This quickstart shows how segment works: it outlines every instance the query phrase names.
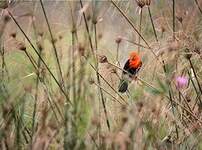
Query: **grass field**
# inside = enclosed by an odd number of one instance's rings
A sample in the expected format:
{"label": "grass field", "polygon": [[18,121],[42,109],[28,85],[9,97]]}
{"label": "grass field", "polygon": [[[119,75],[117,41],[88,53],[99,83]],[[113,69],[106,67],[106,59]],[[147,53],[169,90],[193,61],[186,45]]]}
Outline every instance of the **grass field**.
{"label": "grass field", "polygon": [[[0,23],[0,112],[0,149],[5,150],[25,149],[40,150],[59,150],[64,149],[77,150],[90,149],[109,150],[189,150],[202,149],[202,116],[202,0],[78,0],[54,1],[40,0],[21,1],[17,0],[11,1],[1,0],[0,5],[1,10]],[[140,70],[135,76],[126,93],[117,92],[122,77],[123,67],[131,51],[135,51],[141,56],[142,66]]]}

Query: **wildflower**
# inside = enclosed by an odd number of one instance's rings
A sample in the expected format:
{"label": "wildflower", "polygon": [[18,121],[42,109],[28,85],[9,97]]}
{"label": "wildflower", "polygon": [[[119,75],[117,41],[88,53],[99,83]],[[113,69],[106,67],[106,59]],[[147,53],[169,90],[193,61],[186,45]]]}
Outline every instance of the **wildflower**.
{"label": "wildflower", "polygon": [[130,55],[129,59],[126,62],[123,69],[124,70],[122,74],[122,78],[119,85],[119,92],[123,93],[126,92],[127,88],[128,88],[128,84],[134,77],[138,72],[142,65],[142,62],[139,56],[136,52],[132,52]]}
{"label": "wildflower", "polygon": [[182,89],[186,87],[187,87],[188,83],[188,78],[183,76],[178,76],[176,79],[176,83],[177,89]]}

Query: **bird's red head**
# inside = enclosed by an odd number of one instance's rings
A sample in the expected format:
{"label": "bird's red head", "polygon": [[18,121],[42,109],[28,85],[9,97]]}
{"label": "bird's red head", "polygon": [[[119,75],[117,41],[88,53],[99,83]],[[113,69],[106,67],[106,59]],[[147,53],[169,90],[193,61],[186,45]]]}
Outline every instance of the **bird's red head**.
{"label": "bird's red head", "polygon": [[142,64],[141,59],[137,52],[134,51],[130,53],[129,62],[129,66],[132,68],[136,68],[134,69],[141,67]]}

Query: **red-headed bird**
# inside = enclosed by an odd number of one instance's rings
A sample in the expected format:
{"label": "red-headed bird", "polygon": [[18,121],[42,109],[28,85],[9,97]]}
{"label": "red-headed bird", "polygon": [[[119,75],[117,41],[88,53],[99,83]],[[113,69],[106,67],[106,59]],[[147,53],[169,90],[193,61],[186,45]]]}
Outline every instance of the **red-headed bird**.
{"label": "red-headed bird", "polygon": [[119,89],[118,91],[122,93],[126,92],[128,88],[128,84],[132,81],[133,78],[137,73],[140,69],[142,65],[142,62],[140,57],[137,52],[134,51],[130,53],[130,57],[129,58],[126,62],[124,66],[121,81],[120,79]]}

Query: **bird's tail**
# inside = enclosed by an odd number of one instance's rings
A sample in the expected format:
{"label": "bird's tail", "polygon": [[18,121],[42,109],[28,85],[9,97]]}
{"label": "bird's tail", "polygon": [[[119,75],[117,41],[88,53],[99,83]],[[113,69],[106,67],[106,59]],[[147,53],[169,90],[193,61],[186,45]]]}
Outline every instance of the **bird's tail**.
{"label": "bird's tail", "polygon": [[119,92],[123,93],[127,91],[128,87],[128,81],[123,79],[121,79],[120,82],[118,89]]}

